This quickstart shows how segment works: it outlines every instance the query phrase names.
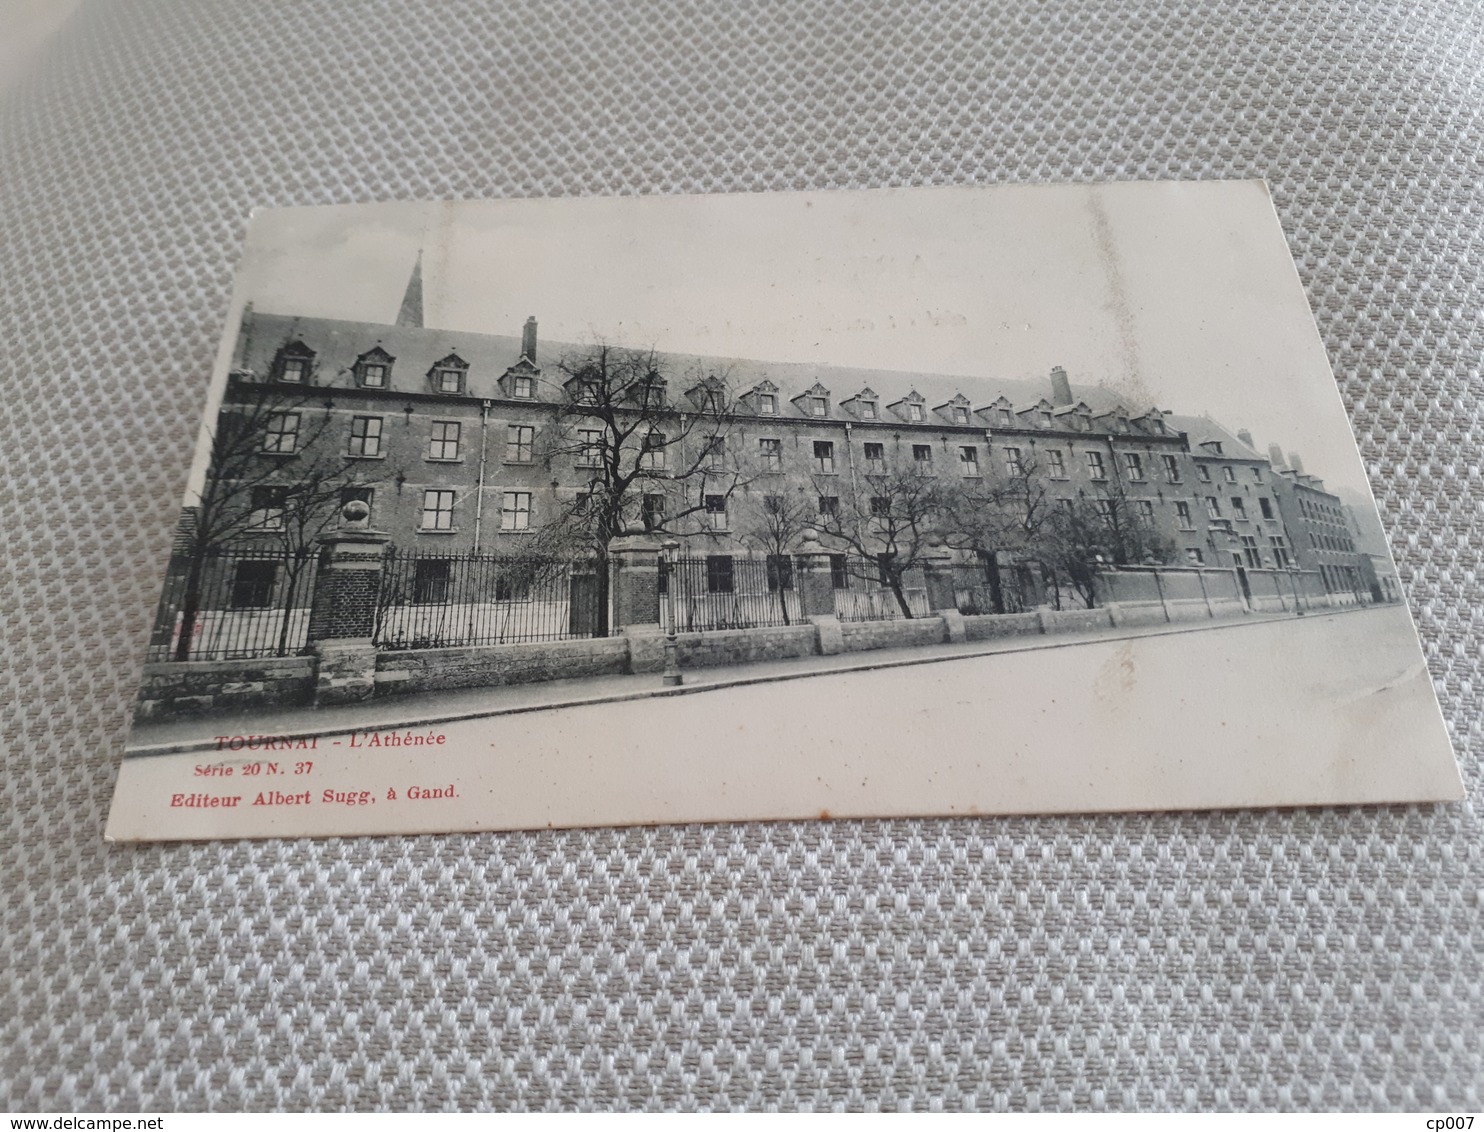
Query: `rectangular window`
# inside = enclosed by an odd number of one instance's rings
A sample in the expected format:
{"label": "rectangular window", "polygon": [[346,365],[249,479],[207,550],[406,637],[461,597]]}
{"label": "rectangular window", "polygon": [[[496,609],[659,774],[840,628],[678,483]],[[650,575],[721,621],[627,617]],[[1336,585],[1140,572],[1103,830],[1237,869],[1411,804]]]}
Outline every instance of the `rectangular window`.
{"label": "rectangular window", "polygon": [[953,410],[953,420],[955,424],[966,425],[969,423],[969,413],[967,408],[962,406],[956,406]]}
{"label": "rectangular window", "polygon": [[921,422],[924,418],[923,409],[922,405],[914,402],[908,404],[908,419],[913,422]]}
{"label": "rectangular window", "polygon": [[711,436],[705,440],[704,461],[704,466],[713,470],[721,468],[725,462],[726,440],[724,436]]}
{"label": "rectangular window", "polygon": [[303,383],[307,372],[307,363],[305,359],[299,358],[285,358],[282,363],[280,374],[280,380],[289,383]]}
{"label": "rectangular window", "polygon": [[811,416],[818,417],[823,417],[827,415],[828,407],[828,402],[827,398],[820,396],[811,396],[809,399],[810,411]]}
{"label": "rectangular window", "polygon": [[1263,483],[1261,470],[1258,466],[1254,466],[1249,469],[1254,482],[1259,484]]}
{"label": "rectangular window", "polygon": [[1041,410],[1038,415],[1039,428],[1047,429],[1051,428],[1053,424],[1053,413],[1049,410]]}
{"label": "rectangular window", "polygon": [[869,420],[876,420],[878,417],[878,409],[876,401],[861,401],[861,413],[862,419]]}
{"label": "rectangular window", "polygon": [[1106,479],[1106,474],[1102,454],[1095,451],[1087,451],[1085,457],[1091,479],[1100,481]]}
{"label": "rectangular window", "polygon": [[814,470],[818,473],[834,473],[833,442],[825,441],[813,441]]}
{"label": "rectangular window", "polygon": [[710,555],[706,557],[707,579],[707,588],[709,593],[734,593],[734,574],[732,557],[727,555]]}
{"label": "rectangular window", "polygon": [[414,567],[413,590],[413,604],[446,604],[450,601],[451,562],[447,560],[416,560]]}
{"label": "rectangular window", "polygon": [[997,410],[997,418],[1001,427],[1011,427],[1015,421],[1011,409],[1002,407]]}
{"label": "rectangular window", "polygon": [[768,590],[773,593],[792,590],[794,585],[793,576],[793,563],[788,555],[769,554],[766,559],[766,578]]}
{"label": "rectangular window", "polygon": [[287,454],[296,451],[300,420],[300,414],[296,412],[270,413],[266,423],[263,451],[270,453]]}
{"label": "rectangular window", "polygon": [[961,473],[966,477],[978,477],[980,473],[977,452],[977,448],[973,446],[962,446],[959,450]]}
{"label": "rectangular window", "polygon": [[268,486],[251,488],[251,513],[249,523],[250,528],[260,530],[283,530],[288,488]]}
{"label": "rectangular window", "polygon": [[1136,453],[1124,453],[1125,470],[1129,479],[1136,481],[1144,480],[1141,457]]}
{"label": "rectangular window", "polygon": [[420,530],[444,531],[453,529],[453,514],[455,493],[451,490],[431,489],[424,490]]}
{"label": "rectangular window", "polygon": [[1050,478],[1054,480],[1063,480],[1068,479],[1064,454],[1061,450],[1049,449],[1046,453]]}
{"label": "rectangular window", "polygon": [[1270,500],[1266,497],[1260,497],[1258,501],[1261,515],[1263,519],[1270,520],[1274,518],[1274,514]]}
{"label": "rectangular window", "polygon": [[920,475],[932,475],[932,449],[930,445],[922,445],[916,444],[911,447],[915,470]]}
{"label": "rectangular window", "polygon": [[526,376],[516,376],[513,381],[512,392],[514,397],[520,399],[532,399],[534,392],[534,381],[532,377]]}
{"label": "rectangular window", "polygon": [[533,459],[534,425],[507,425],[507,442],[505,463],[528,463]]}
{"label": "rectangular window", "polygon": [[1185,553],[1188,561],[1193,565],[1203,565],[1204,561],[1203,552],[1198,548],[1187,548]]}
{"label": "rectangular window", "polygon": [[656,493],[647,493],[642,495],[641,508],[642,520],[646,529],[653,530],[663,525],[665,513],[665,500],[663,495]]}
{"label": "rectangular window", "polygon": [[1181,483],[1181,476],[1178,458],[1174,455],[1166,454],[1161,457],[1164,468],[1165,481],[1172,483]]}
{"label": "rectangular window", "polygon": [[1154,505],[1152,501],[1148,500],[1136,500],[1136,513],[1140,520],[1148,525],[1152,525],[1154,520]]}
{"label": "rectangular window", "polygon": [[1209,519],[1218,519],[1222,518],[1219,506],[1219,500],[1215,497],[1206,497],[1206,506]]}
{"label": "rectangular window", "polygon": [[867,465],[867,474],[881,474],[884,469],[884,444],[880,443],[869,442],[864,445],[864,454]]}
{"label": "rectangular window", "polygon": [[837,496],[822,496],[818,497],[818,510],[821,515],[832,517],[838,515],[839,507],[839,500]]}
{"label": "rectangular window", "polygon": [[230,597],[230,608],[235,609],[262,609],[270,606],[277,577],[277,563],[272,561],[242,560],[236,563],[234,571]]}
{"label": "rectangular window", "polygon": [[1278,568],[1286,568],[1291,564],[1285,538],[1281,536],[1269,536],[1275,563]]}
{"label": "rectangular window", "polygon": [[760,413],[767,415],[775,415],[777,410],[777,400],[775,395],[771,394],[762,394],[759,398],[759,405]]}
{"label": "rectangular window", "polygon": [[784,511],[784,496],[776,494],[768,494],[763,496],[763,509],[766,515],[781,515]]}
{"label": "rectangular window", "polygon": [[1246,562],[1249,567],[1256,568],[1261,567],[1261,557],[1255,536],[1243,535],[1241,539]]}
{"label": "rectangular window", "polygon": [[428,457],[435,460],[455,460],[459,458],[459,449],[461,433],[461,426],[460,422],[434,421],[431,427],[431,436]]}
{"label": "rectangular window", "polygon": [[713,530],[723,530],[727,529],[726,497],[721,495],[705,495],[704,500],[704,506],[708,526]]}
{"label": "rectangular window", "polygon": [[831,554],[829,557],[831,576],[832,589],[848,589],[847,558],[842,554]]}
{"label": "rectangular window", "polygon": [[1178,527],[1183,530],[1190,530],[1194,529],[1189,502],[1182,501],[1176,501],[1175,505]]}
{"label": "rectangular window", "polygon": [[379,388],[385,386],[386,365],[378,363],[366,363],[362,370],[362,385],[371,388]]}
{"label": "rectangular window", "polygon": [[1094,500],[1094,506],[1099,517],[1106,522],[1111,522],[1114,516],[1114,508],[1112,500],[1102,499]]}
{"label": "rectangular window", "polygon": [[764,471],[775,472],[781,469],[781,440],[774,438],[760,438],[758,442],[760,455]]}
{"label": "rectangular window", "polygon": [[1023,465],[1021,455],[1021,449],[1017,447],[1007,447],[1003,449],[1006,474],[1012,477],[1021,475],[1023,471]]}
{"label": "rectangular window", "polygon": [[529,529],[531,512],[531,493],[526,491],[505,491],[502,495],[501,530],[521,531]]}
{"label": "rectangular window", "polygon": [[528,578],[518,576],[514,577],[507,574],[498,574],[495,580],[495,601],[500,602],[525,602],[530,600],[530,583]]}
{"label": "rectangular window", "polygon": [[1222,469],[1223,477],[1226,483],[1236,483],[1236,473],[1234,468],[1229,465],[1225,465]]}
{"label": "rectangular window", "polygon": [[888,497],[874,496],[870,500],[870,512],[873,517],[882,518],[890,515],[890,502]]}
{"label": "rectangular window", "polygon": [[600,466],[602,461],[604,433],[602,429],[586,429],[579,429],[577,435],[579,447],[577,459],[577,466],[590,468]]}
{"label": "rectangular window", "polygon": [[1198,475],[1199,481],[1208,483],[1211,482],[1211,474],[1209,465],[1202,464],[1197,466]]}
{"label": "rectangular window", "polygon": [[462,387],[462,370],[455,368],[443,368],[436,371],[435,378],[436,387],[440,392],[451,393],[459,393]]}
{"label": "rectangular window", "polygon": [[1230,501],[1235,518],[1240,521],[1247,521],[1247,516],[1244,500],[1240,497],[1232,497]]}
{"label": "rectangular window", "polygon": [[358,416],[352,419],[349,444],[349,455],[357,457],[374,457],[380,455],[380,444],[382,428],[382,418]]}
{"label": "rectangular window", "polygon": [[667,460],[667,438],[665,434],[656,430],[651,430],[646,435],[639,460],[639,468],[650,471],[660,471],[666,468]]}

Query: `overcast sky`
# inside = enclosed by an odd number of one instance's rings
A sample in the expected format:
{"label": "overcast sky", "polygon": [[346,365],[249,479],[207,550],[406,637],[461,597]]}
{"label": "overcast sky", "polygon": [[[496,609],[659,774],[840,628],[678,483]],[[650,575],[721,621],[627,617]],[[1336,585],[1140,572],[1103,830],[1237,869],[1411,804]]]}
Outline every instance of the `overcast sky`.
{"label": "overcast sky", "polygon": [[1257,182],[1186,182],[663,197],[628,197],[268,209],[255,215],[238,282],[228,337],[235,338],[237,310],[248,299],[267,312],[392,322],[417,251],[424,250],[425,324],[442,328],[517,335],[527,314],[537,316],[543,340],[607,340],[680,352],[958,374],[971,378],[1045,378],[1053,364],[1065,365],[1074,382],[1112,386],[1129,400],[1252,430],[1260,450],[1277,441],[1333,486],[1365,487],[1365,478],[1326,358],[1265,188]]}

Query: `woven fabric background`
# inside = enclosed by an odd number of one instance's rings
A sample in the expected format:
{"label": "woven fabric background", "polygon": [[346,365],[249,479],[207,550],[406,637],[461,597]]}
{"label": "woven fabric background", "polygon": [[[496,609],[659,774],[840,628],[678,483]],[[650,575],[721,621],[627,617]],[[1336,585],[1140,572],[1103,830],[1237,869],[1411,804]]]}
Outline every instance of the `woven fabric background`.
{"label": "woven fabric background", "polygon": [[[543,4],[117,1],[85,4],[0,102],[0,367],[4,771],[0,815],[0,1101],[19,1109],[598,1107],[1101,1108],[1480,1108],[1484,1082],[1484,831],[1480,823],[1484,384],[1484,11],[1478,5],[1028,0],[1001,5],[559,0]],[[101,836],[135,682],[249,208],[258,205],[544,194],[661,193],[993,182],[1266,176],[1366,458],[1469,787],[1465,805],[1277,812],[687,827],[500,835],[107,847]]]}

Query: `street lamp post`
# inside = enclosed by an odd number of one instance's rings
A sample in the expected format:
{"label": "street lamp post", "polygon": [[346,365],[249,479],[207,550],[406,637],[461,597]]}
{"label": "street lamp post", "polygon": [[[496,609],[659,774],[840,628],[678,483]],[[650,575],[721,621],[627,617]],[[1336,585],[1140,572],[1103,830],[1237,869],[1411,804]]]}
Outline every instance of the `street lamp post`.
{"label": "street lamp post", "polygon": [[662,685],[672,687],[683,684],[683,677],[678,665],[678,647],[675,612],[676,562],[679,545],[677,540],[671,538],[663,541],[661,545],[666,581],[666,634],[664,648],[665,667],[662,676]]}

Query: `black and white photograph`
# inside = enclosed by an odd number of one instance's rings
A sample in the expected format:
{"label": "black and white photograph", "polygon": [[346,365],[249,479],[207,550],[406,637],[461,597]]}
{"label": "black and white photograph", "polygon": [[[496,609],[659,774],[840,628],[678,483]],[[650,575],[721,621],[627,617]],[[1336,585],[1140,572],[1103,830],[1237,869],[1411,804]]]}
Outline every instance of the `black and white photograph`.
{"label": "black and white photograph", "polygon": [[266,210],[255,214],[168,563],[108,832],[116,840],[399,832],[754,819],[1164,809],[1444,800],[1463,796],[1450,746],[1366,476],[1264,184],[1251,181],[349,206]]}

